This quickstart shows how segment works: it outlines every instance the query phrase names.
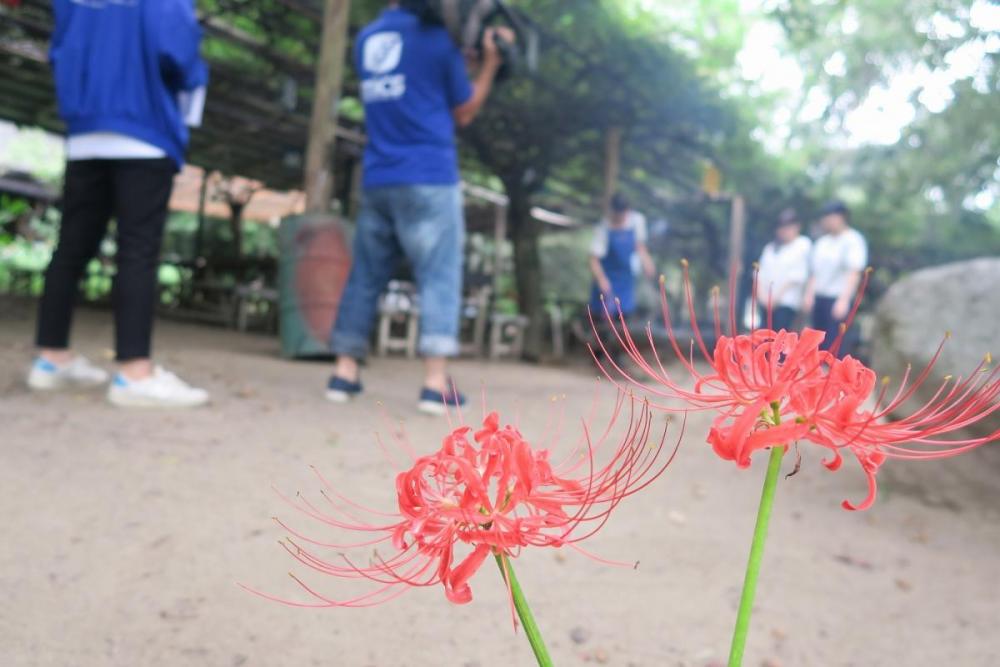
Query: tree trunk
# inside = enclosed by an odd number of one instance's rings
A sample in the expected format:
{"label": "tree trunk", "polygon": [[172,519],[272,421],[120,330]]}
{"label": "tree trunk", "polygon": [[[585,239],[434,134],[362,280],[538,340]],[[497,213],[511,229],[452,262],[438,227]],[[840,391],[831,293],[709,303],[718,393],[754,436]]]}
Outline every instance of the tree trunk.
{"label": "tree trunk", "polygon": [[242,258],[243,254],[243,235],[242,222],[244,205],[240,204],[230,203],[230,226],[236,258]]}
{"label": "tree trunk", "polygon": [[542,270],[539,249],[539,231],[538,224],[531,216],[530,193],[522,188],[506,188],[509,199],[509,222],[514,251],[515,275],[520,312],[531,320],[526,334],[524,353],[526,359],[537,361],[541,356],[543,349],[543,336],[545,324],[545,316],[542,289]]}
{"label": "tree trunk", "polygon": [[310,213],[326,213],[329,209],[334,183],[331,155],[336,133],[339,101],[343,84],[344,64],[351,4],[350,0],[325,0],[321,32],[321,49],[317,59],[313,107],[307,146],[305,173],[306,211]]}

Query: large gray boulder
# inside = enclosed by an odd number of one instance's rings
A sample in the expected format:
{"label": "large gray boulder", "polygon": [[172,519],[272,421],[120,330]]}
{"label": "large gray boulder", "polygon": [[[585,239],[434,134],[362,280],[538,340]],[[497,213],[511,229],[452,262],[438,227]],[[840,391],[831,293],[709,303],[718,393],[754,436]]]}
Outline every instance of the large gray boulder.
{"label": "large gray boulder", "polygon": [[[925,367],[948,332],[952,334],[932,375],[920,393],[903,410],[910,413],[921,403],[931,397],[946,375],[967,377],[990,352],[998,362],[1000,355],[1000,258],[986,258],[951,264],[915,272],[892,286],[877,308],[873,334],[872,363],[881,377],[889,376],[895,387],[910,363],[916,373]],[[970,432],[984,434],[1000,427],[1000,413]]]}

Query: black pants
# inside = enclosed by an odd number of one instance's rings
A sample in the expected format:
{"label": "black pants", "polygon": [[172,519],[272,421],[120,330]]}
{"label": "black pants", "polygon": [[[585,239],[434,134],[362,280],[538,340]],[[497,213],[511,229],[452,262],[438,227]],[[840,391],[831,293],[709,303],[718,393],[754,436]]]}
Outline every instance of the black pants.
{"label": "black pants", "polygon": [[80,280],[87,265],[97,253],[112,217],[116,220],[117,238],[116,274],[114,279],[113,298],[117,360],[124,361],[149,357],[157,289],[158,264],[169,200],[176,168],[173,160],[155,159],[69,161],[66,171],[59,242],[46,274],[44,294],[40,303],[36,343],[41,348],[68,349],[73,312]]}
{"label": "black pants", "polygon": [[[775,331],[785,330],[790,332],[794,330],[794,326],[799,312],[793,308],[786,306],[779,306],[772,309],[770,324],[770,328]],[[768,319],[766,309],[762,307],[760,319],[755,322],[755,328],[763,328],[768,326]]]}
{"label": "black pants", "polygon": [[[844,320],[834,318],[832,312],[836,299],[828,297],[816,296],[813,314],[813,327],[818,330],[826,332],[826,336],[821,346],[823,350],[828,350],[840,334],[840,328],[844,324]],[[840,359],[853,353],[857,345],[857,328],[853,326],[844,333],[837,355]]]}

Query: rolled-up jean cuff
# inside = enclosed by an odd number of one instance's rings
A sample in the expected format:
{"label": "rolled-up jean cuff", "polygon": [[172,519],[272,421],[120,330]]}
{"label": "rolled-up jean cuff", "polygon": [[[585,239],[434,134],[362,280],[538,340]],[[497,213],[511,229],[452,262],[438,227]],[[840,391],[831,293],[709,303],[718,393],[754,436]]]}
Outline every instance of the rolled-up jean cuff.
{"label": "rolled-up jean cuff", "polygon": [[358,360],[362,360],[366,359],[369,351],[368,341],[364,338],[347,335],[335,332],[330,345],[331,352],[337,356],[346,356]]}
{"label": "rolled-up jean cuff", "polygon": [[454,357],[458,356],[460,348],[457,338],[449,336],[427,335],[429,336],[421,336],[418,347],[420,355],[424,357]]}

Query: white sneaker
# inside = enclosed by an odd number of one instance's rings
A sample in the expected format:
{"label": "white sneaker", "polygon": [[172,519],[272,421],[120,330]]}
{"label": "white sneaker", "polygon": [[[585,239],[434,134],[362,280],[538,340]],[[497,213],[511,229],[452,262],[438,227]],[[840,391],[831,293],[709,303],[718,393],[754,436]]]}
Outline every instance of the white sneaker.
{"label": "white sneaker", "polygon": [[209,395],[207,391],[192,387],[173,374],[160,367],[156,367],[152,376],[143,380],[131,381],[120,374],[116,375],[108,393],[108,399],[112,404],[123,407],[174,408],[187,408],[203,406],[209,402]]}
{"label": "white sneaker", "polygon": [[85,388],[92,388],[107,383],[109,379],[109,373],[93,364],[83,356],[77,355],[69,363],[58,365],[40,357],[35,360],[27,376],[27,384],[33,391],[50,391],[72,387]]}

